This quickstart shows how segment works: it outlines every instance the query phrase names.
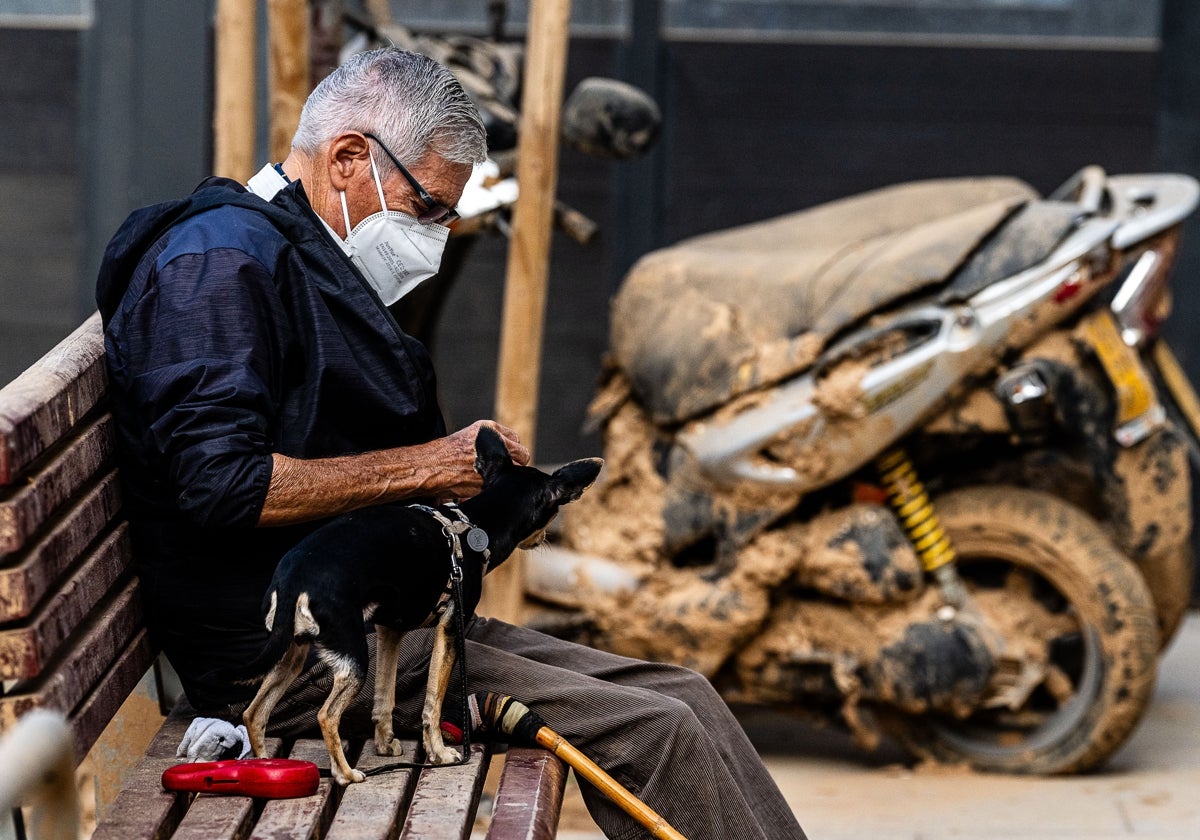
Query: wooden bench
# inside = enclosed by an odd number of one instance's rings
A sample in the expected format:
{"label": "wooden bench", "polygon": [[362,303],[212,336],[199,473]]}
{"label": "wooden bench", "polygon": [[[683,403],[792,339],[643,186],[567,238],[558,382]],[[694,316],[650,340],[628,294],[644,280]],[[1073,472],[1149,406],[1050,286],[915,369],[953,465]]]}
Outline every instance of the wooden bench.
{"label": "wooden bench", "polygon": [[[77,758],[85,756],[155,660],[156,652],[145,628],[114,462],[114,426],[104,402],[106,380],[100,319],[96,314],[57,347],[0,391],[0,734],[32,708],[49,708],[66,714],[73,733]],[[174,753],[190,720],[183,703],[166,718],[144,756],[128,756],[132,770],[95,831],[95,838],[354,837],[466,838],[470,835],[493,754],[489,745],[473,745],[471,762],[459,767],[381,774],[344,790],[324,779],[317,794],[303,799],[265,801],[237,797],[167,793],[161,789],[161,771],[179,762]],[[547,751],[512,747],[506,752],[487,835],[495,840],[551,838],[556,834],[566,775],[565,766]],[[310,759],[327,769],[328,757],[320,739],[270,742],[272,755]],[[364,770],[381,762],[369,741],[352,743],[348,751]]]}

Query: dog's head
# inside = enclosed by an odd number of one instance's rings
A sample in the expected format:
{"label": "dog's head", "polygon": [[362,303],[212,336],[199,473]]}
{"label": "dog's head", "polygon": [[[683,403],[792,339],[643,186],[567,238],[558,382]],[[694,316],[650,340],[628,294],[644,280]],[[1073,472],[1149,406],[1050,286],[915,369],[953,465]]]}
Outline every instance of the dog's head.
{"label": "dog's head", "polygon": [[524,467],[514,463],[501,437],[495,430],[485,426],[480,428],[476,438],[476,454],[475,467],[483,479],[483,491],[479,496],[504,507],[513,529],[513,538],[520,548],[531,548],[544,540],[546,528],[563,505],[576,500],[595,482],[605,461],[599,458],[590,458],[573,461],[549,474],[532,467]]}

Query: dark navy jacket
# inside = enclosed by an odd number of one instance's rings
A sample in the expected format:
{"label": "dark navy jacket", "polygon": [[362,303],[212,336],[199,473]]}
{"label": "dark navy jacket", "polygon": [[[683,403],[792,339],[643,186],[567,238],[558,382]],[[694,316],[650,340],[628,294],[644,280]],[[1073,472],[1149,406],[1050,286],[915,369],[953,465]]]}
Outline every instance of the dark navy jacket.
{"label": "dark navy jacket", "polygon": [[139,210],[130,216],[110,242],[98,277],[97,300],[104,322],[112,408],[117,423],[121,473],[151,624],[197,708],[217,708],[254,692],[213,690],[199,679],[211,669],[243,662],[266,642],[260,604],[275,565],[283,553],[318,524],[285,528],[255,528],[270,481],[273,452],[297,458],[320,458],[424,442],[445,433],[431,362],[423,345],[403,332],[312,211],[299,183],[292,183],[268,203],[230,180],[213,178],[203,182],[189,198]]}

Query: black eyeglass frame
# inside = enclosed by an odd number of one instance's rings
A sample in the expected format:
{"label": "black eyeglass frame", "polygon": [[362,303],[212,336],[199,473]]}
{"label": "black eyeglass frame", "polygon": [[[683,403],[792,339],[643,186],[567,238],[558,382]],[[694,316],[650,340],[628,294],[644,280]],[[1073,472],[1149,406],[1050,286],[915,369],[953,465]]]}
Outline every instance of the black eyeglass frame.
{"label": "black eyeglass frame", "polygon": [[363,132],[364,136],[376,142],[409,183],[426,207],[426,210],[417,216],[418,222],[423,225],[434,224],[448,225],[460,218],[456,208],[448,208],[437,202],[377,136],[370,132]]}

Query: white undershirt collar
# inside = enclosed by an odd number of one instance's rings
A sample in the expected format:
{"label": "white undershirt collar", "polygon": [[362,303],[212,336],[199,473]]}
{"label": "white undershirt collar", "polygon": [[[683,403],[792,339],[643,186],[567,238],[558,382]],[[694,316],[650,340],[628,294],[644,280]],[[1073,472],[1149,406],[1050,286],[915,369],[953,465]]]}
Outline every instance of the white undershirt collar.
{"label": "white undershirt collar", "polygon": [[[279,171],[276,165],[268,163],[257,173],[249,179],[246,185],[249,191],[266,201],[271,202],[278,193],[290,183],[289,179]],[[345,253],[349,254],[348,247],[344,241],[324,219],[317,214],[322,223],[333,239]]]}

